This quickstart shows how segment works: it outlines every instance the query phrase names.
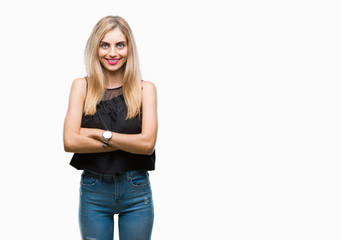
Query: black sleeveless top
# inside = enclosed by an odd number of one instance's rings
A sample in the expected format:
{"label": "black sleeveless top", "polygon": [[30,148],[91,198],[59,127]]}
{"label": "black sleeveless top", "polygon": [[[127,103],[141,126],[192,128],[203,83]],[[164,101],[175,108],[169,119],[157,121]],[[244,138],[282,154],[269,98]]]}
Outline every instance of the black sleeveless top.
{"label": "black sleeveless top", "polygon": [[[125,120],[127,113],[127,107],[123,96],[122,87],[118,88],[110,89],[106,90],[103,98],[97,106],[96,109],[96,114],[92,116],[88,115],[83,115],[81,125],[81,127],[88,128],[95,128],[112,131],[113,132],[129,134],[137,134],[142,132],[142,113],[140,117],[137,115],[134,119]],[[116,151],[103,153],[75,153],[72,158],[70,165],[79,170],[86,169],[101,173],[117,173],[126,171],[143,169],[148,170],[155,170],[155,151],[150,155],[134,154],[119,150]]]}

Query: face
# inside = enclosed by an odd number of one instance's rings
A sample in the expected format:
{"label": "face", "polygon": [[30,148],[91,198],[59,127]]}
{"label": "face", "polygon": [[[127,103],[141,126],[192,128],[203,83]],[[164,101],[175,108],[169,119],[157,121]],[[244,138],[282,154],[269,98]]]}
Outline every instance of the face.
{"label": "face", "polygon": [[101,40],[99,48],[99,59],[103,67],[108,71],[113,72],[121,69],[124,64],[127,60],[128,50],[127,41],[124,35],[120,29],[117,26],[116,28],[107,32],[102,40]]}

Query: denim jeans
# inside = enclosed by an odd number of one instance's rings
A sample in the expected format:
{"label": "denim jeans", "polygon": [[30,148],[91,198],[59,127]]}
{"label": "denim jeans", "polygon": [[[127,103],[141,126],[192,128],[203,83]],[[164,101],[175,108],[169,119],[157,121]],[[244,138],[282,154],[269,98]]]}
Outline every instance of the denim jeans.
{"label": "denim jeans", "polygon": [[79,221],[81,234],[83,240],[112,240],[114,235],[114,214],[118,214],[119,236],[120,240],[150,240],[153,226],[154,214],[152,195],[149,178],[149,173],[145,170],[138,170],[117,174],[101,174],[86,170],[82,173],[80,188]]}

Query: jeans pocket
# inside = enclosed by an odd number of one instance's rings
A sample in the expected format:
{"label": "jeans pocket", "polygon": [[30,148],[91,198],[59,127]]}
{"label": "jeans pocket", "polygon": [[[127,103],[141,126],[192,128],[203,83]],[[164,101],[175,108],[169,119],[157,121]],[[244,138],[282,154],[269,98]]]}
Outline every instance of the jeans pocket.
{"label": "jeans pocket", "polygon": [[148,172],[146,171],[135,171],[137,172],[133,172],[130,176],[130,181],[131,185],[135,188],[141,188],[150,186],[150,180],[149,182]]}
{"label": "jeans pocket", "polygon": [[83,173],[81,177],[81,185],[84,186],[92,186],[96,185],[96,184],[98,180],[98,178],[94,176],[84,173]]}

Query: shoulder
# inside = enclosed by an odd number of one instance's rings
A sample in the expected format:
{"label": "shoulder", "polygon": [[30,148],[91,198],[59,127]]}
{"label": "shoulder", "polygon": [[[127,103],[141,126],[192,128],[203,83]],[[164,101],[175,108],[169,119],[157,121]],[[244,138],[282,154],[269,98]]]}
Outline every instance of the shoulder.
{"label": "shoulder", "polygon": [[155,87],[154,83],[153,83],[149,81],[143,81],[142,84],[142,101],[143,103],[147,103],[148,105],[154,103],[152,104],[156,103],[157,99],[156,87]]}
{"label": "shoulder", "polygon": [[150,90],[155,91],[156,91],[156,87],[154,83],[150,81],[143,80],[142,83],[142,87],[143,91],[147,90],[148,91],[152,91]]}
{"label": "shoulder", "polygon": [[87,84],[87,82],[86,78],[82,77],[84,78],[78,78],[74,79],[72,85],[73,87],[82,88],[86,88]]}
{"label": "shoulder", "polygon": [[87,86],[87,82],[86,78],[82,77],[84,78],[77,78],[73,80],[72,87],[73,91],[75,88],[77,91],[86,92]]}
{"label": "shoulder", "polygon": [[74,79],[72,84],[71,91],[71,95],[74,95],[81,96],[85,97],[87,89],[87,80],[84,78],[77,78],[75,79]]}

